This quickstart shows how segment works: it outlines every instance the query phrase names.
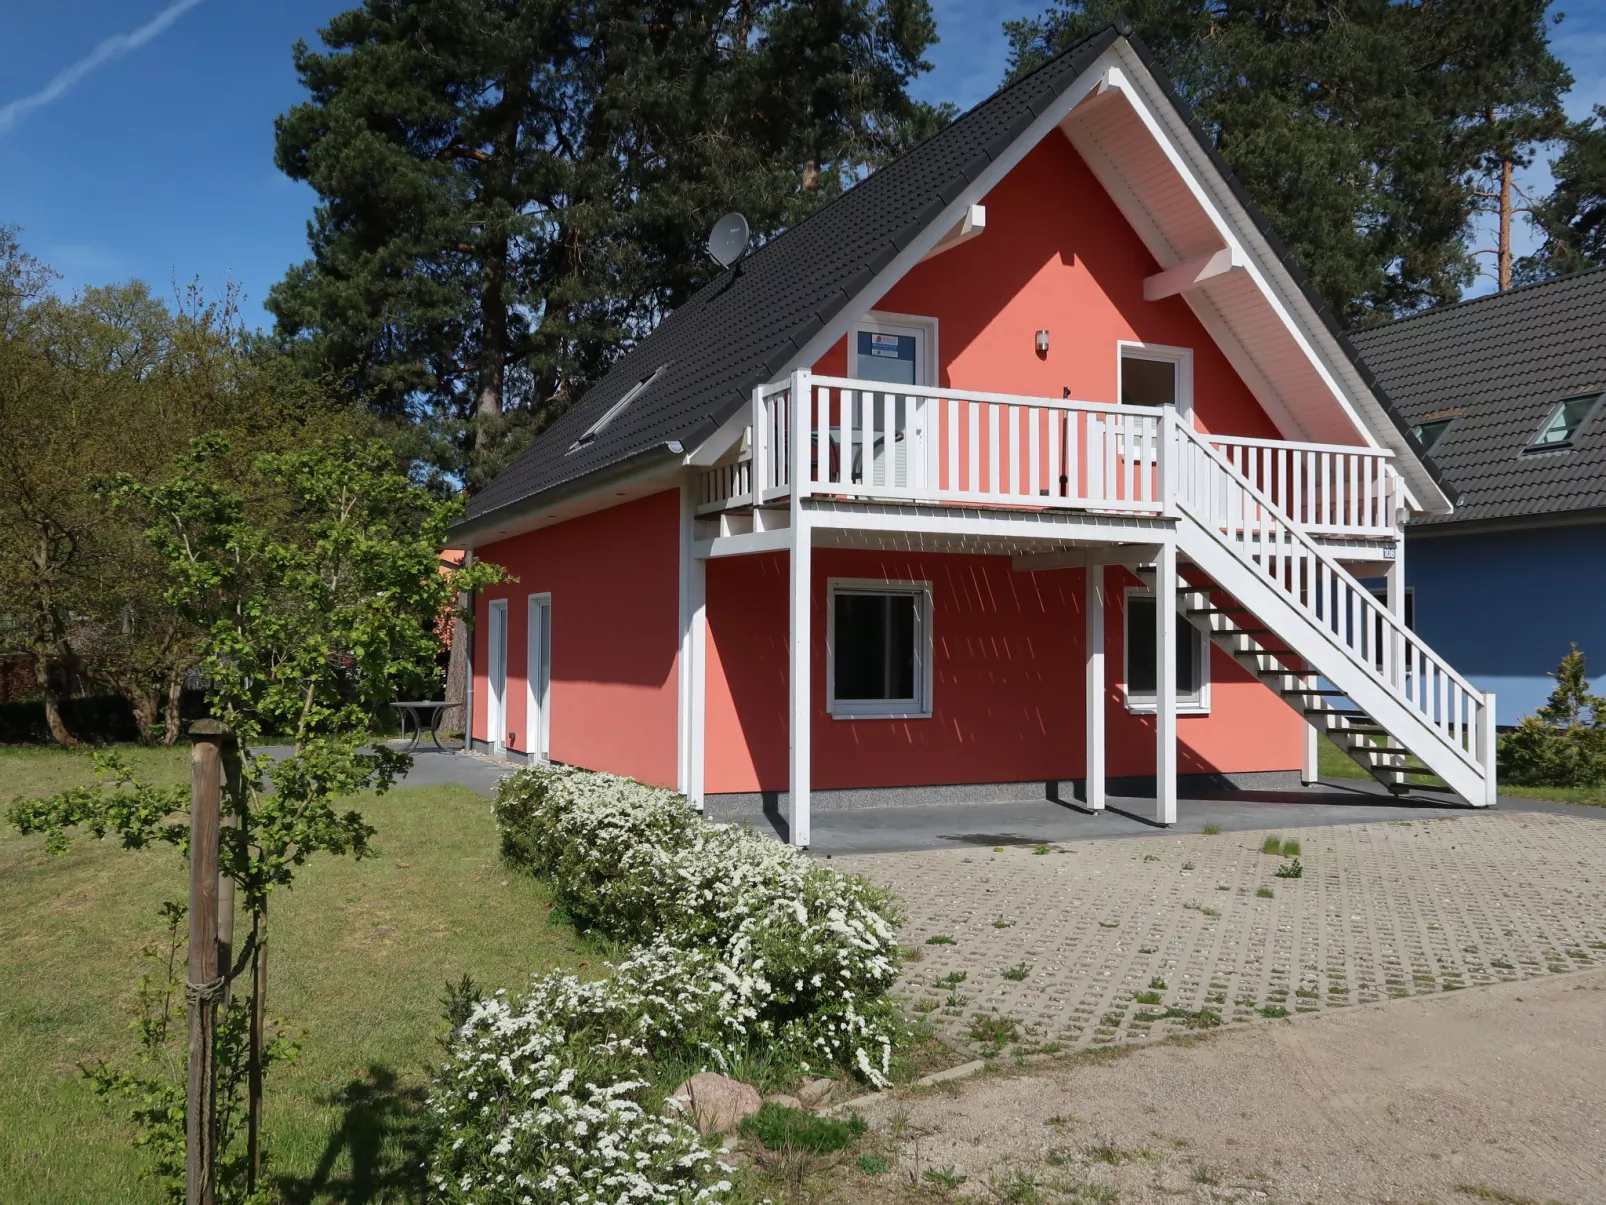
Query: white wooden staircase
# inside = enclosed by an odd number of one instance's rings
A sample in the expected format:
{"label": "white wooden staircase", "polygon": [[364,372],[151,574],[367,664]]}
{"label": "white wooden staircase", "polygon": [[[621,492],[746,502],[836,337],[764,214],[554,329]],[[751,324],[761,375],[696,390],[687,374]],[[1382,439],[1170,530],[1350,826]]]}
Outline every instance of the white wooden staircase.
{"label": "white wooden staircase", "polygon": [[1494,698],[1477,690],[1422,641],[1266,495],[1233,468],[1221,453],[1183,423],[1172,423],[1164,476],[1175,482],[1172,499],[1180,566],[1176,601],[1179,612],[1393,792],[1432,790],[1455,794],[1476,807],[1496,802]]}

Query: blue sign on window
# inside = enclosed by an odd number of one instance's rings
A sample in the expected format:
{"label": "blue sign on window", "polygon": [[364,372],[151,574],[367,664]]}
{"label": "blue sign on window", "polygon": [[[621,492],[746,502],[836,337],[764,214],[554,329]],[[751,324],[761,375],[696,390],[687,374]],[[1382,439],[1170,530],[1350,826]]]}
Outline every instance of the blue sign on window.
{"label": "blue sign on window", "polygon": [[858,374],[867,379],[907,384],[915,384],[916,347],[916,336],[867,331],[858,331],[857,338]]}

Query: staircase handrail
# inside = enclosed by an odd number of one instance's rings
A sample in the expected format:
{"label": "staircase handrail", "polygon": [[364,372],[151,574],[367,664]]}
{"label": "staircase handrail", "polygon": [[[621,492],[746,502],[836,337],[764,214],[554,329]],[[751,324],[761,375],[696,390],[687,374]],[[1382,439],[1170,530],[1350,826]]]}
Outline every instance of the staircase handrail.
{"label": "staircase handrail", "polygon": [[[1304,557],[1321,564],[1338,583],[1359,599],[1368,621],[1380,620],[1396,639],[1416,648],[1420,663],[1426,663],[1446,679],[1456,685],[1480,707],[1484,705],[1483,693],[1472,685],[1386,607],[1292,519],[1243,476],[1235,471],[1225,457],[1202,436],[1180,421],[1170,423],[1183,445],[1191,445],[1196,458],[1202,458],[1263,509],[1266,525],[1289,533]],[[1277,582],[1279,592],[1333,638],[1333,643],[1359,667],[1392,689],[1403,689],[1403,683],[1396,683],[1357,651],[1311,606]],[[1214,531],[1215,520],[1210,514],[1202,514],[1195,500],[1192,474],[1177,457],[1173,466],[1179,477],[1175,503],[1208,530]],[[1474,766],[1479,764],[1478,758],[1442,731],[1445,744]],[[1468,717],[1469,738],[1475,730],[1474,717]],[[1278,580],[1257,567],[1257,572],[1269,581]],[[1424,712],[1429,725],[1438,731],[1440,726]],[[1415,703],[1416,710],[1423,712],[1420,697]]]}

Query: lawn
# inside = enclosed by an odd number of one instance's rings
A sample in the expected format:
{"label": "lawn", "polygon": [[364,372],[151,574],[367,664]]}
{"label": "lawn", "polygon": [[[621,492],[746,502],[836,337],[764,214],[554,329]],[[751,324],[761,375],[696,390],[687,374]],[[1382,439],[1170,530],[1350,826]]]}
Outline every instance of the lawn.
{"label": "lawn", "polygon": [[[1606,787],[1565,788],[1509,785],[1501,783],[1501,794],[1505,795],[1590,806],[1606,806]],[[1318,771],[1322,778],[1345,778],[1370,780],[1370,775],[1357,763],[1329,739],[1321,739],[1318,748]]]}
{"label": "lawn", "polygon": [[[273,1174],[288,1202],[397,1200],[415,1197],[417,1158],[409,1152],[423,1087],[444,1031],[440,1002],[446,982],[467,974],[486,987],[520,986],[531,972],[580,964],[586,957],[571,929],[548,922],[549,905],[540,883],[501,866],[488,802],[462,788],[405,788],[352,801],[376,829],[379,856],[359,862],[323,855],[305,865],[293,889],[274,897],[269,1009],[302,1042],[299,1060],[269,1080],[267,1134]],[[185,891],[184,869],[172,849],[127,852],[114,843],[80,839],[65,856],[50,856],[41,837],[24,837],[0,827],[0,1169],[0,1203],[156,1203],[160,1195],[144,1173],[145,1156],[128,1145],[132,1129],[98,1102],[76,1070],[81,1060],[124,1059],[133,1051],[132,991],[145,966],[140,949],[163,935],[156,907]],[[0,748],[0,810],[17,796],[51,792],[91,779],[87,757],[43,749]],[[147,776],[171,783],[188,778],[187,749],[129,750],[126,756]]]}

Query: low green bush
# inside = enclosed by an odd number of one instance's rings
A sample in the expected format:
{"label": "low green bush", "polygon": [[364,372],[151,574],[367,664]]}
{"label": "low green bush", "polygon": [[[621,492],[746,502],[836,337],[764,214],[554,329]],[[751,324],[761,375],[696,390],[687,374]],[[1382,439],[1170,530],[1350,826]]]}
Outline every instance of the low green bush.
{"label": "low green bush", "polygon": [[1606,784],[1606,698],[1592,693],[1588,688],[1586,656],[1573,645],[1551,676],[1557,684],[1545,705],[1532,715],[1523,717],[1516,729],[1498,740],[1499,779],[1513,785],[1560,787],[1588,787]]}

